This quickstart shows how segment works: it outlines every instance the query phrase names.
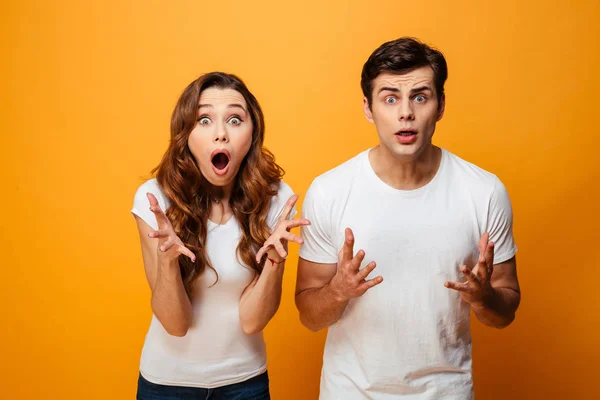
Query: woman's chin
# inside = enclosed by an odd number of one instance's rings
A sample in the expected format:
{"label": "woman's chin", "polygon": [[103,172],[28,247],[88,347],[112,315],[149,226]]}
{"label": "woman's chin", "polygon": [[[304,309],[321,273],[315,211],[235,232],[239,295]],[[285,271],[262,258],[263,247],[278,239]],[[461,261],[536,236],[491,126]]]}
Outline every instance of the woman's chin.
{"label": "woman's chin", "polygon": [[212,185],[216,187],[225,187],[230,185],[234,182],[236,175],[237,169],[233,168],[232,164],[228,164],[225,168],[219,169],[211,164],[210,167],[211,167],[209,171],[201,171],[204,178]]}

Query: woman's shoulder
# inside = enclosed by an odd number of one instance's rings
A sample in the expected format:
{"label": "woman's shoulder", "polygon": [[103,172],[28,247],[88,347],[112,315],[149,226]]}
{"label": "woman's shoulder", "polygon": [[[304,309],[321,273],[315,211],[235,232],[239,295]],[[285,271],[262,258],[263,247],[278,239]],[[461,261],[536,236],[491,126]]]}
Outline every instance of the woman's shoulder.
{"label": "woman's shoulder", "polygon": [[[277,194],[271,198],[269,210],[267,220],[268,225],[272,228],[276,224],[284,209],[286,204],[290,197],[294,195],[294,191],[287,183],[281,180],[276,184]],[[290,218],[292,218],[296,215],[297,211],[295,205],[291,213]]]}
{"label": "woman's shoulder", "polygon": [[156,178],[153,178],[146,181],[139,186],[134,196],[133,206],[131,212],[139,217],[155,229],[157,229],[157,223],[154,214],[149,209],[149,201],[147,195],[149,193],[155,195],[160,207],[164,212],[169,208],[170,203],[161,188]]}

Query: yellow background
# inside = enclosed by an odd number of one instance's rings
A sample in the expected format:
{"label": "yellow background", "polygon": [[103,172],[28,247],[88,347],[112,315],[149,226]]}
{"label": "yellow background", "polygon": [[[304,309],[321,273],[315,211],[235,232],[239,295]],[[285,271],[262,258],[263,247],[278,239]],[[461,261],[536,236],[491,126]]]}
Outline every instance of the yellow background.
{"label": "yellow background", "polygon": [[[151,314],[135,223],[129,212],[135,190],[167,148],[170,112],[186,84],[204,72],[222,70],[239,74],[259,99],[267,118],[267,144],[287,172],[286,181],[302,196],[314,177],[378,142],[375,130],[363,117],[359,72],[370,53],[384,41],[411,34],[442,49],[449,63],[446,115],[436,131],[435,143],[497,174],[507,186],[513,203],[523,299],[516,322],[506,330],[494,330],[473,322],[475,387],[477,399],[599,399],[598,373],[600,368],[598,277],[599,177],[598,144],[599,2],[517,1],[305,1],[301,2],[171,1],[10,1],[0,4],[1,83],[0,202],[0,299],[2,303],[0,350],[1,398],[6,399],[134,399],[139,355]],[[285,277],[282,306],[266,331],[273,399],[316,399],[325,332],[311,333],[300,325],[293,302],[297,246],[293,246]]]}

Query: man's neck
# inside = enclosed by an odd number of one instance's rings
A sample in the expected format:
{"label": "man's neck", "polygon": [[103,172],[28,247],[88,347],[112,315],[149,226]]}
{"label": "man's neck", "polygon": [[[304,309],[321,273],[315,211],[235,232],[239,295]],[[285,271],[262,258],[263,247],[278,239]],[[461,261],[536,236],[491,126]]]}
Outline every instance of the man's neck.
{"label": "man's neck", "polygon": [[369,161],[375,173],[383,182],[392,187],[399,190],[413,190],[424,186],[431,181],[437,172],[440,166],[442,153],[440,148],[432,145],[419,154],[413,157],[402,158],[395,155],[380,145],[369,151]]}

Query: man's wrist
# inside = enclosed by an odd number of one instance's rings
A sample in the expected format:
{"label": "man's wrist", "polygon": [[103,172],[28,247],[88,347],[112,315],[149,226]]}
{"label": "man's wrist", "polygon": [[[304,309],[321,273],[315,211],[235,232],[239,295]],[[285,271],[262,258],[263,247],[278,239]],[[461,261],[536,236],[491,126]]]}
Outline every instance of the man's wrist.
{"label": "man's wrist", "polygon": [[475,302],[471,303],[471,308],[475,311],[482,311],[486,309],[492,309],[495,302],[496,296],[496,292],[491,286],[490,288],[480,301]]}
{"label": "man's wrist", "polygon": [[340,290],[339,291],[335,282],[333,278],[328,284],[327,287],[332,295],[332,296],[336,302],[341,303],[346,303],[349,299],[344,296]]}

